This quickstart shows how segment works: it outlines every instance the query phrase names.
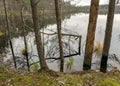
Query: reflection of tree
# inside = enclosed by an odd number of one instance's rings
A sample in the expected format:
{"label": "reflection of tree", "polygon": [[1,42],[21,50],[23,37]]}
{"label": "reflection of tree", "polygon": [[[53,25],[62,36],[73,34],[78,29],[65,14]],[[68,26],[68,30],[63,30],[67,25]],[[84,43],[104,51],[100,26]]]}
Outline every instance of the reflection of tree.
{"label": "reflection of tree", "polygon": [[116,0],[116,3],[119,4],[120,0]]}
{"label": "reflection of tree", "polygon": [[10,48],[12,53],[14,64],[15,68],[17,68],[16,60],[14,52],[12,43],[11,38],[11,31],[9,23],[8,15],[6,5],[6,0],[3,0],[3,4],[5,13],[5,17],[6,23],[7,27],[6,25],[7,28],[6,28],[8,32],[8,36]]}
{"label": "reflection of tree", "polygon": [[[14,34],[11,34],[11,37],[14,37],[12,36],[16,37],[24,35],[22,33],[21,24],[20,19],[21,21],[20,15],[21,5],[23,4],[21,4],[22,2],[25,7],[25,9],[23,13],[25,20],[26,25],[32,28],[33,28],[32,23],[31,12],[30,5],[30,1],[28,0],[6,0],[7,6],[8,16],[10,23],[9,21],[10,28],[11,26],[11,32]],[[41,14],[43,9],[45,14],[44,20],[41,21],[41,23],[44,22],[42,23],[46,23],[40,27],[42,28],[45,27],[49,24],[54,24],[55,22],[55,17],[54,4],[54,0],[39,0],[40,2],[38,7],[39,11],[38,9],[39,13],[38,13],[39,15],[40,13],[39,18]],[[73,7],[69,2],[66,2],[62,1],[62,5],[65,5],[63,6],[64,8],[62,9],[66,9],[66,12],[63,12],[62,17],[63,21],[66,17],[65,16],[73,14],[72,11],[68,14],[67,10],[68,11],[67,9],[71,9],[70,7],[74,8]],[[2,18],[5,16],[4,13],[3,5],[1,1],[0,0],[0,5],[2,8],[1,7],[0,22],[1,20],[0,25],[4,27],[5,27],[4,21],[6,21]],[[27,28],[26,27],[27,31],[26,33],[30,32],[28,31],[33,31],[33,29]],[[16,29],[17,28],[19,29]]]}
{"label": "reflection of tree", "polygon": [[6,52],[6,47],[8,47],[8,38],[4,35],[2,36],[0,36],[0,54],[3,54],[1,53]]}
{"label": "reflection of tree", "polygon": [[[62,33],[63,38],[62,36],[63,47],[64,55],[64,59],[67,58],[71,58],[71,60],[73,56],[77,56],[81,54],[81,36],[76,34],[77,33],[69,33],[69,30],[68,32],[64,30],[66,32]],[[45,38],[44,42],[45,50],[45,55],[47,62],[51,63],[55,61],[56,61],[60,62],[59,47],[57,35],[57,32],[55,32],[51,30],[51,31],[50,33],[40,32],[44,34]],[[35,62],[37,61],[33,61],[32,63],[31,61],[31,65],[33,65],[37,63],[39,63],[39,61]],[[37,55],[31,54],[31,57],[38,57]]]}
{"label": "reflection of tree", "polygon": [[[11,21],[15,21],[14,22],[15,25],[14,26],[15,27],[11,27],[11,34],[12,32],[11,37],[13,38],[14,37],[23,36],[22,29],[21,30],[22,27],[21,26],[20,15],[12,15],[14,18],[11,20],[11,19],[9,15],[8,18],[10,19],[10,23],[9,21],[10,25],[13,26],[13,23]],[[55,24],[56,20],[55,19],[55,14],[52,13],[46,14],[44,16],[44,19],[39,21],[41,21],[41,28],[44,28],[48,26],[48,25]],[[31,15],[25,15],[23,12],[24,19],[25,17],[25,21],[26,35],[28,35],[26,34],[30,32],[33,31],[33,27],[31,17]],[[71,15],[75,14],[74,13],[70,13],[70,14],[65,13],[63,14],[62,15],[62,21],[65,19],[69,19]],[[3,24],[4,22],[0,22],[0,24],[4,29],[5,25],[4,27],[5,24]],[[3,17],[2,19],[3,16],[0,16],[1,20],[2,21],[4,21]],[[40,18],[40,15],[39,16]]]}

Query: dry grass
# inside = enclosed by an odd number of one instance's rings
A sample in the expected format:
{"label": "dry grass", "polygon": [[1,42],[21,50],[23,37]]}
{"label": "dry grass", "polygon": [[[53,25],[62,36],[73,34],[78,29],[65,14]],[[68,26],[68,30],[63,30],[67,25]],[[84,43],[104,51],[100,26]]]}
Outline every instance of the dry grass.
{"label": "dry grass", "polygon": [[101,55],[102,54],[103,46],[101,42],[96,42],[94,46],[94,53],[98,54],[96,55]]}
{"label": "dry grass", "polygon": [[5,34],[5,30],[0,28],[0,36],[6,35]]}
{"label": "dry grass", "polygon": [[[15,15],[20,15],[19,11],[8,11],[7,14],[8,16]],[[5,13],[0,13],[0,17],[3,16],[5,16]]]}
{"label": "dry grass", "polygon": [[120,71],[116,70],[114,70],[105,74],[100,72],[92,71],[93,70],[89,71],[82,71],[82,74],[81,72],[73,73],[63,73],[57,72],[46,70],[42,70],[39,72],[20,73],[19,72],[19,71],[12,70],[8,68],[5,66],[0,66],[0,86],[120,86]]}
{"label": "dry grass", "polygon": [[4,34],[4,33],[0,31],[0,36],[3,36]]}

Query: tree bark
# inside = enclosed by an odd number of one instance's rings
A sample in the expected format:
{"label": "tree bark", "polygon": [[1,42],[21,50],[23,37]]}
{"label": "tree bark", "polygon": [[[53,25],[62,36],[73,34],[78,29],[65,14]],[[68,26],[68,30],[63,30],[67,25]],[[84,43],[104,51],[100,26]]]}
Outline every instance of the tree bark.
{"label": "tree bark", "polygon": [[83,66],[83,70],[87,70],[91,69],[91,64],[93,49],[95,35],[96,25],[98,15],[99,1],[100,0],[91,0],[90,12],[89,21],[88,29],[86,42],[85,53]]}
{"label": "tree bark", "polygon": [[64,70],[64,62],[63,49],[62,40],[61,27],[61,18],[60,9],[61,11],[60,6],[60,1],[59,0],[55,0],[55,5],[56,17],[57,25],[58,39],[59,45],[60,59],[61,60],[60,67],[60,72],[63,72]]}
{"label": "tree bark", "polygon": [[108,13],[106,27],[105,35],[103,49],[101,63],[100,67],[100,71],[105,73],[107,70],[107,64],[109,52],[110,45],[111,41],[112,33],[113,23],[114,17],[115,5],[115,1],[117,0],[109,0],[109,4]]}
{"label": "tree bark", "polygon": [[9,23],[7,11],[6,5],[6,1],[4,0],[3,1],[5,13],[6,22],[7,28],[9,39],[10,46],[13,58],[15,68],[17,69],[16,58],[14,52],[12,43],[11,39],[11,35]]}
{"label": "tree bark", "polygon": [[24,40],[25,50],[25,54],[27,63],[28,71],[30,71],[30,67],[28,55],[28,51],[27,42],[25,34],[25,28],[23,15],[23,8],[25,7],[22,7],[21,10],[21,21],[23,32]]}
{"label": "tree bark", "polygon": [[48,67],[45,60],[43,48],[42,42],[41,33],[39,31],[39,27],[38,23],[39,25],[38,16],[37,7],[37,3],[36,2],[38,1],[34,0],[30,0],[31,4],[32,14],[33,23],[35,35],[35,39],[36,41],[38,54],[41,68],[41,70],[47,70],[48,68]]}

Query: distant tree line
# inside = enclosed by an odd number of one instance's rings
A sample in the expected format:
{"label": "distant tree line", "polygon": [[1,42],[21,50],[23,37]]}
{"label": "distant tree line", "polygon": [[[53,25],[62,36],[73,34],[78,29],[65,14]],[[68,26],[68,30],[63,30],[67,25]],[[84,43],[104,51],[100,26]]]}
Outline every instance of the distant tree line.
{"label": "distant tree line", "polygon": [[[71,37],[73,37],[76,39],[81,39],[81,37],[80,35],[68,34],[62,33],[62,28],[61,23],[62,17],[61,19],[63,2],[62,0],[55,0],[52,2],[50,0],[45,0],[46,4],[48,1],[50,4],[53,3],[55,5],[50,5],[54,8],[56,21],[56,32],[51,35],[57,34],[57,40],[59,48],[56,50],[58,50],[59,54],[58,57],[52,57],[46,58],[45,53],[44,42],[44,38],[42,38],[42,35],[46,32],[42,31],[42,27],[41,21],[43,18],[43,14],[39,13],[39,9],[43,7],[39,7],[39,3],[40,5],[42,2],[38,0],[30,0],[29,6],[31,7],[30,13],[31,11],[31,18],[33,31],[35,35],[35,40],[37,51],[39,61],[38,62],[40,66],[40,70],[38,71],[44,70],[51,71],[48,66],[46,62],[46,59],[52,59],[59,60],[60,62],[60,72],[64,72],[64,62],[66,57],[68,58],[73,56],[80,55],[80,47],[81,41],[79,41],[79,50],[75,54],[71,54],[70,51],[70,47],[69,50],[69,55],[65,56],[64,54],[65,54],[63,45],[64,41],[62,40],[64,35]],[[99,1],[101,0],[91,0],[91,5],[89,6],[91,7],[86,7],[86,11],[89,8],[90,11],[89,16],[89,21],[88,25],[86,41],[85,48],[85,52],[83,65],[83,69],[84,71],[89,70],[91,69],[92,59],[93,52],[94,46],[95,33],[96,29],[98,15],[99,5]],[[102,52],[100,68],[100,71],[105,73],[106,71],[107,73],[107,63],[109,56],[109,51],[111,42],[113,25],[114,16],[115,10],[116,0],[109,0],[109,4],[107,9],[105,5],[99,8],[104,8],[108,10],[107,13],[107,19],[105,33],[103,48]],[[4,8],[3,10],[5,15],[2,17],[5,18],[5,31],[8,36],[9,43],[12,54],[14,65],[15,68],[17,69],[16,57],[14,51],[13,46],[14,46],[11,40],[12,40],[11,35],[12,35],[11,28],[10,21],[9,21],[12,16],[12,15],[9,17],[8,7],[10,3],[6,0],[3,0],[3,4]],[[22,3],[18,3],[20,4],[19,12],[20,12],[19,16],[20,16],[21,25],[22,27],[20,28],[22,31],[24,35],[24,45],[25,45],[23,54],[25,57],[27,65],[28,71],[30,71],[30,62],[28,56],[28,46],[27,44],[25,32],[26,32],[25,22],[23,14],[25,6],[24,7],[24,3],[27,3],[28,5],[28,2],[22,2],[20,1],[22,0],[16,0],[21,2]],[[42,5],[46,7],[48,5]],[[16,11],[18,9],[14,7]],[[68,2],[68,6],[70,3],[71,2]],[[40,16],[40,17],[38,16],[39,14]],[[56,49],[57,48],[53,47],[54,48]],[[14,23],[16,23],[15,21]]]}
{"label": "distant tree line", "polygon": [[[107,4],[105,5],[99,5],[99,12],[98,10],[99,14],[107,14],[108,10],[108,6],[110,5]],[[79,7],[75,9],[79,10],[79,12],[88,13],[90,12],[89,8],[90,10],[90,6],[79,6]],[[116,5],[115,8],[115,14],[119,14],[120,12],[120,5]]]}

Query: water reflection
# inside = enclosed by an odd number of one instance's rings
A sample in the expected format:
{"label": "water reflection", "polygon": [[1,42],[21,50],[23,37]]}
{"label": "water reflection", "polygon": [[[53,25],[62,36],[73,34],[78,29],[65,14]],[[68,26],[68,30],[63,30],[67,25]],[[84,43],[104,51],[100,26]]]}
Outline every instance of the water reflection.
{"label": "water reflection", "polygon": [[8,44],[7,43],[7,38],[4,36],[0,36],[0,54],[4,53],[2,52],[5,51],[5,47],[6,48]]}
{"label": "water reflection", "polygon": [[[74,56],[74,61],[71,71],[78,71],[82,70],[83,61],[84,57],[84,52],[85,42],[87,31],[89,16],[88,14],[79,13],[77,14],[70,16],[72,17],[68,16],[62,23],[62,25],[63,29],[67,29],[68,30],[64,30],[62,31],[68,33],[73,34],[77,34],[82,35],[82,47],[81,45],[82,49],[81,50],[82,54],[80,56],[78,55],[79,56]],[[120,19],[119,20],[120,15],[119,14],[115,14],[115,16],[113,28],[111,44],[110,51],[110,55],[113,54],[114,54],[120,58],[119,55],[120,57],[120,47],[119,49],[120,41],[120,31],[119,27]],[[105,15],[99,15],[98,18],[96,32],[95,42],[101,42],[103,44],[104,37],[105,33],[106,21],[107,16]],[[36,45],[34,43],[34,33],[30,32],[29,31],[27,35],[26,33],[28,44],[28,48],[30,49],[28,49],[30,54],[33,58],[34,61],[36,61],[39,59],[35,56],[37,56]],[[20,36],[16,38],[11,39],[13,40],[14,50],[16,54],[16,56],[22,57],[21,54],[21,49],[25,47],[24,46],[23,38],[24,37]],[[46,27],[44,27],[46,32],[47,34],[47,32],[51,32],[50,30],[54,31],[52,32],[56,31],[56,28],[55,19],[53,23],[48,23],[53,25],[46,25]],[[59,71],[58,62],[59,61],[54,61],[53,63],[49,63],[48,61],[47,65],[48,64],[50,69],[52,69],[56,71]],[[93,64],[95,62],[99,63],[100,61],[100,57],[98,58],[97,59],[93,53],[93,62],[92,60]],[[115,65],[115,61],[111,61],[110,58],[108,64],[110,63],[111,64],[114,66],[118,67],[120,69],[119,65],[117,62]],[[77,43],[76,43],[71,46],[75,47],[73,48],[77,50]],[[97,67],[94,65],[93,65],[92,69],[97,68],[99,68],[99,64]],[[8,55],[8,57],[11,57],[11,52],[9,52]],[[48,20],[45,21],[50,22],[52,19]],[[66,69],[65,67],[65,71],[69,71]],[[69,59],[65,59],[66,61]],[[50,44],[49,42],[48,45]],[[46,35],[45,37],[47,37]]]}

